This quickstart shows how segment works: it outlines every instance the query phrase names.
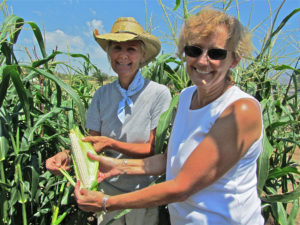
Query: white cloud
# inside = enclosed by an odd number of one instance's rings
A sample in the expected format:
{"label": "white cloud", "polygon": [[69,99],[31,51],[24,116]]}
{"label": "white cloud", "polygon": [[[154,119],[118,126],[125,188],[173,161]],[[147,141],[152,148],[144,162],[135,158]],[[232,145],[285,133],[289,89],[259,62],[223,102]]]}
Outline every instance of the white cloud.
{"label": "white cloud", "polygon": [[83,39],[79,36],[72,36],[65,33],[61,30],[56,30],[52,32],[46,32],[45,36],[46,36],[45,40],[46,44],[46,48],[49,50],[55,50],[57,45],[59,51],[60,51],[81,52],[85,45]]}
{"label": "white cloud", "polygon": [[[58,51],[75,53],[79,53],[85,55],[89,55],[92,63],[98,67],[101,71],[111,75],[115,75],[108,61],[106,52],[104,52],[91,35],[87,39],[86,36],[81,33],[81,36],[77,35],[70,35],[59,29],[56,30],[51,32],[47,31],[45,33],[45,40],[46,50],[48,55],[54,50],[58,47]],[[20,47],[17,52],[19,59],[23,61],[29,61],[28,57],[24,50],[21,46],[27,47],[32,57],[36,59],[32,45],[36,47],[36,53],[38,54],[38,58],[41,59],[42,57],[37,43],[35,38],[30,34],[31,37],[25,37],[21,39],[18,43],[16,47]],[[79,58],[71,58],[72,66],[77,66],[81,67],[79,61],[83,60]],[[68,62],[68,56],[63,54],[61,55],[57,55],[56,60]],[[95,20],[90,23],[90,27],[101,27],[103,23]]]}
{"label": "white cloud", "polygon": [[96,16],[97,13],[96,10],[95,10],[91,8],[90,7],[90,12],[91,10],[92,15]]}
{"label": "white cloud", "polygon": [[96,29],[97,29],[99,33],[105,33],[103,22],[100,20],[93,19],[92,21],[87,21],[86,24],[88,27],[88,33],[86,33],[87,36],[91,36],[95,28]]}
{"label": "white cloud", "polygon": [[[115,74],[111,68],[107,58],[107,54],[101,48],[93,38],[83,39],[82,37],[69,35],[60,30],[58,30],[51,32],[46,32],[46,47],[48,51],[53,50],[58,46],[59,51],[75,53],[80,53],[86,55],[88,54],[92,63],[97,66],[100,70],[106,73],[111,75]],[[102,23],[98,21],[94,20],[91,23],[91,27],[101,27]],[[67,56],[60,56],[61,59],[67,61]],[[79,59],[72,58],[73,63]]]}

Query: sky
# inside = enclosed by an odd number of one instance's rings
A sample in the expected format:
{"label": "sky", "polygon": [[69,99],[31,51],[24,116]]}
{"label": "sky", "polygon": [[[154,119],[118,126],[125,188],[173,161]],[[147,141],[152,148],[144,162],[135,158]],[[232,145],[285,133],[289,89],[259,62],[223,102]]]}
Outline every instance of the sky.
{"label": "sky", "polygon": [[[152,28],[152,33],[162,41],[162,53],[176,53],[176,45],[165,35],[170,35],[170,30],[166,22],[166,18],[160,2],[164,5],[172,23],[177,29],[176,33],[180,33],[178,29],[182,26],[182,4],[176,12],[171,10],[175,5],[176,0],[6,0],[7,7],[10,14],[14,14],[22,18],[26,21],[31,21],[37,24],[45,35],[45,39],[47,52],[49,54],[57,47],[59,51],[76,53],[89,54],[92,63],[96,65],[100,70],[110,75],[114,74],[108,62],[106,54],[100,47],[93,38],[92,33],[94,29],[98,29],[99,33],[105,33],[110,32],[111,27],[118,17],[134,17],[146,30],[146,26]],[[258,49],[266,32],[268,31],[271,22],[275,17],[274,13],[283,0],[239,0],[238,8],[233,4],[228,13],[240,18],[241,22],[251,30],[255,30],[253,40]],[[300,13],[298,13],[288,21],[288,24],[285,29],[288,35],[282,35],[282,40],[277,41],[279,46],[276,53],[279,57],[284,55],[288,52],[299,51],[300,29]],[[29,26],[26,24],[21,32],[15,49],[20,61],[29,61],[29,58],[23,49],[26,47],[34,59],[34,46],[38,46],[31,31]],[[278,16],[276,28],[281,20],[295,9],[300,7],[300,0],[286,0]],[[192,12],[197,12],[196,8],[202,6],[204,1],[197,1],[195,0],[188,4],[188,9]],[[0,21],[4,20],[3,13],[0,16]],[[205,0],[208,2],[216,2],[216,0]],[[223,4],[219,4],[214,6],[219,8]],[[39,58],[41,57],[40,52],[36,51]],[[62,60],[68,60],[63,57]],[[76,64],[73,60],[71,63]],[[264,24],[260,24],[263,20]]]}

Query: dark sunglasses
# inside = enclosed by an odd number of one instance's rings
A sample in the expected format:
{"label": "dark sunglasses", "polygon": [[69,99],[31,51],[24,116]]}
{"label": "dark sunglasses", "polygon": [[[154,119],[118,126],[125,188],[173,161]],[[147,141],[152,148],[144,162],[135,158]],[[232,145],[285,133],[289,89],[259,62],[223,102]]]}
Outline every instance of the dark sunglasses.
{"label": "dark sunglasses", "polygon": [[[227,50],[223,49],[216,48],[212,48],[207,51],[207,55],[208,55],[210,59],[217,60],[222,60],[226,58],[227,54]],[[197,46],[185,46],[184,49],[185,54],[190,57],[198,57],[202,55],[204,51],[203,49]]]}

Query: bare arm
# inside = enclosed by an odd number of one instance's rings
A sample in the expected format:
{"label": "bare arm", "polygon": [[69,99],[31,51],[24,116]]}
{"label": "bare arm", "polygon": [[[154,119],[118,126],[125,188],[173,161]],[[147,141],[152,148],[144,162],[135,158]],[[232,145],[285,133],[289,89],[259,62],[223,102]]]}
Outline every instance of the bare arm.
{"label": "bare arm", "polygon": [[153,154],[155,139],[155,129],[150,132],[150,137],[148,142],[142,143],[130,143],[118,141],[108,137],[102,136],[99,132],[91,130],[90,132],[89,132],[91,136],[86,137],[82,140],[86,141],[91,142],[94,148],[97,152],[99,152],[106,148],[110,148],[115,150],[128,156],[139,158],[143,158],[149,156]]}
{"label": "bare arm", "polygon": [[117,159],[109,157],[88,153],[88,155],[92,160],[99,161],[100,165],[98,179],[98,183],[109,177],[123,174],[132,175],[160,175],[165,173],[166,167],[166,160],[167,154],[159,154],[142,159]]}
{"label": "bare arm", "polygon": [[[257,103],[248,99],[241,99],[233,104],[225,110],[212,128],[210,132],[196,148],[187,160],[176,178],[156,185],[150,186],[141,190],[121,195],[110,196],[106,205],[109,210],[113,210],[129,208],[140,208],[156,206],[184,200],[193,194],[215,182],[217,180],[236,164],[239,159],[246,153],[249,148],[259,137],[261,133],[261,115]],[[104,194],[100,192],[93,193],[94,199],[87,198],[90,192],[84,189],[80,191],[77,187],[75,192],[79,206],[82,210],[99,210],[103,209],[102,201]]]}

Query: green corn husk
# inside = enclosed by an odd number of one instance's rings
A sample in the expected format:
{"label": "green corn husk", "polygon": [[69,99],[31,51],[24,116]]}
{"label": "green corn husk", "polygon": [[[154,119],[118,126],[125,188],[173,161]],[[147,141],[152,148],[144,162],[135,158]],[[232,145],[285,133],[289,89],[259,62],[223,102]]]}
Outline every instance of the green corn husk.
{"label": "green corn husk", "polygon": [[[71,153],[74,167],[76,176],[81,182],[81,187],[86,188],[94,191],[97,187],[97,177],[99,166],[99,162],[90,159],[87,155],[88,151],[92,153],[97,154],[90,142],[83,142],[81,139],[84,137],[77,126],[73,129],[71,129],[69,135],[71,143]],[[67,171],[61,171],[74,187],[75,183]]]}

